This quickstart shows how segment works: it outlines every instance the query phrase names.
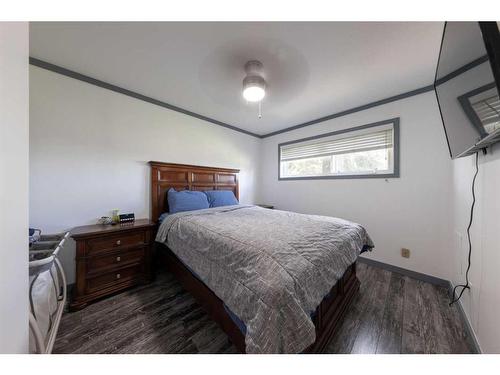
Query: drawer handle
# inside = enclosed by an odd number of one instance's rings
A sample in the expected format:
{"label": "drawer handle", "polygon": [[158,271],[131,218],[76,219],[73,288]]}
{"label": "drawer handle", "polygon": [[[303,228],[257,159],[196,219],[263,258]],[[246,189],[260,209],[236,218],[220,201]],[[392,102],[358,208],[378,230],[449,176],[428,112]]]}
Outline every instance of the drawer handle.
{"label": "drawer handle", "polygon": [[116,261],[119,262],[121,261],[121,257],[119,255],[117,258],[116,256]]}
{"label": "drawer handle", "polygon": [[116,278],[119,279],[121,278],[121,276],[118,272],[118,274],[116,274]]}
{"label": "drawer handle", "polygon": [[117,240],[116,243],[116,245],[121,245],[121,240]]}

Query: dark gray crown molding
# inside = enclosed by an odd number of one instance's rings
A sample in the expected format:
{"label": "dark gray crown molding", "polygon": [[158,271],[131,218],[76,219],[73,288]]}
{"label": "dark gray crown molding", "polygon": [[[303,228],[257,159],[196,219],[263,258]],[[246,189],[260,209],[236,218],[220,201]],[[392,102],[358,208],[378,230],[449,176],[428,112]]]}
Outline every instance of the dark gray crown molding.
{"label": "dark gray crown molding", "polygon": [[462,66],[446,75],[441,78],[436,79],[435,84],[436,86],[441,85],[450,80],[461,74],[478,66],[485,62],[489,61],[489,59],[488,55],[484,55]]}
{"label": "dark gray crown molding", "polygon": [[261,136],[261,138],[265,138],[280,134],[291,131],[301,128],[319,123],[365,110],[378,106],[386,104],[420,94],[430,91],[434,89],[434,85],[430,85],[421,88],[404,93],[380,100],[333,114],[326,116],[310,121],[293,126],[267,134]]}
{"label": "dark gray crown molding", "polygon": [[205,121],[242,133],[258,138],[262,136],[237,127],[208,117],[167,103],[138,93],[85,75],[67,69],[38,59],[30,57],[28,62],[32,65],[69,77],[109,90],[140,100],[159,106]]}
{"label": "dark gray crown molding", "polygon": [[[310,121],[273,132],[261,136],[259,137],[264,138],[280,134],[322,122],[372,108],[378,106],[386,104],[430,91],[434,90],[434,85],[429,85],[424,87],[377,101],[326,116]],[[488,55],[484,55],[471,62],[460,67],[441,78],[436,80],[435,85],[440,85],[467,71],[472,69],[488,61],[489,61]]]}
{"label": "dark gray crown molding", "polygon": [[134,98],[178,112],[199,119],[245,134],[258,138],[265,138],[291,131],[301,128],[344,116],[403,99],[433,90],[434,86],[431,85],[390,97],[346,110],[293,126],[280,130],[262,135],[257,134],[223,122],[170,104],[138,93],[88,76],[76,72],[30,56],[29,60],[30,64],[78,80]]}

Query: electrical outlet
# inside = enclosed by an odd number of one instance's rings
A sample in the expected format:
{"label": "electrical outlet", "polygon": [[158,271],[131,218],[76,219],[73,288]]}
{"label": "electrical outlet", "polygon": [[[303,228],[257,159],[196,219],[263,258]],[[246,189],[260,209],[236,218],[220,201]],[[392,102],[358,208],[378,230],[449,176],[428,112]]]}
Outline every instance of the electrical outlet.
{"label": "electrical outlet", "polygon": [[405,258],[410,258],[410,250],[406,248],[402,248],[401,251],[401,256]]}

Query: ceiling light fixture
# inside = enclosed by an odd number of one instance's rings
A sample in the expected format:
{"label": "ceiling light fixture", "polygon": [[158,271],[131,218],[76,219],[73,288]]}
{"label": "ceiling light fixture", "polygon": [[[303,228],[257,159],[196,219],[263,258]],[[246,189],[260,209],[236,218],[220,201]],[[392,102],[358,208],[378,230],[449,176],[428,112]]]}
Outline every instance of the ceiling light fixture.
{"label": "ceiling light fixture", "polygon": [[243,81],[243,97],[249,102],[259,102],[259,118],[261,118],[261,102],[266,94],[266,82],[262,76],[263,65],[260,61],[254,60],[246,62],[245,67],[246,76]]}
{"label": "ceiling light fixture", "polygon": [[259,102],[264,98],[265,94],[265,85],[264,80],[260,77],[246,77],[244,81],[244,86],[243,95],[246,100],[250,102]]}

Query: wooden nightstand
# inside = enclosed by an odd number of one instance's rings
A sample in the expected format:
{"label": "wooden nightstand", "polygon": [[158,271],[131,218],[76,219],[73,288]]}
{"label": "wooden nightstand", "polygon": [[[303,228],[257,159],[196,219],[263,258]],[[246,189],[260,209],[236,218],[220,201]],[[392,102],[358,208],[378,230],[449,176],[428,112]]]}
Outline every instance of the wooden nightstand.
{"label": "wooden nightstand", "polygon": [[137,284],[150,282],[152,277],[151,270],[151,256],[154,232],[156,225],[148,219],[141,219],[132,223],[117,225],[91,225],[74,228],[71,232],[71,236],[76,242],[76,281],[70,306],[71,311],[83,308],[90,302]]}

